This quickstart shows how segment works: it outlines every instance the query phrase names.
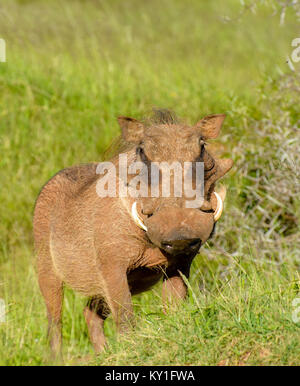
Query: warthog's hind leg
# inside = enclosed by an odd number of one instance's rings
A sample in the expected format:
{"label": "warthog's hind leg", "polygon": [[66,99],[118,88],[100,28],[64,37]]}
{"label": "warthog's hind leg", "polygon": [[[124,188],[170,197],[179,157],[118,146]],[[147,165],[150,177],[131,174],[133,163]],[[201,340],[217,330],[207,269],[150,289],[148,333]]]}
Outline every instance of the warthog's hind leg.
{"label": "warthog's hind leg", "polygon": [[54,358],[58,358],[61,357],[62,330],[61,319],[63,296],[63,284],[61,280],[54,274],[52,270],[47,271],[39,272],[39,283],[42,294],[44,298],[47,310],[48,322],[48,337]]}
{"label": "warthog's hind leg", "polygon": [[93,298],[89,300],[87,305],[84,309],[84,315],[88,328],[89,335],[95,351],[96,353],[100,353],[104,349],[106,342],[104,333],[103,328],[104,322],[108,315],[109,315],[110,311],[104,299],[102,298]]}

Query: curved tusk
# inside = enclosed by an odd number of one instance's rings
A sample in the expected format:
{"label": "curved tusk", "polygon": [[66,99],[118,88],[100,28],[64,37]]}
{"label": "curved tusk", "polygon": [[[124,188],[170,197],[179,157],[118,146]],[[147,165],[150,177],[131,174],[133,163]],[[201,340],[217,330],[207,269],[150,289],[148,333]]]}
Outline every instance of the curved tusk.
{"label": "curved tusk", "polygon": [[223,202],[220,196],[217,192],[214,192],[215,195],[217,200],[217,207],[214,214],[214,220],[215,222],[218,221],[218,220],[221,216],[223,209]]}
{"label": "curved tusk", "polygon": [[133,219],[137,226],[138,226],[142,229],[146,231],[147,231],[147,228],[139,216],[138,212],[137,211],[137,202],[134,202],[131,209],[131,214],[133,218]]}

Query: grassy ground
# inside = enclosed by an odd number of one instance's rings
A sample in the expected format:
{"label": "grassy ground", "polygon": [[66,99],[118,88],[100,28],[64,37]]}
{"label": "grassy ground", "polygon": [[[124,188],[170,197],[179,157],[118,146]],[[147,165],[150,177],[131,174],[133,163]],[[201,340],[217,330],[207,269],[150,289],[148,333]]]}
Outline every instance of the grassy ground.
{"label": "grassy ground", "polygon": [[64,310],[64,355],[66,364],[82,363],[114,365],[168,365],[265,364],[300,365],[299,323],[292,322],[293,299],[299,297],[299,142],[299,66],[293,74],[286,63],[286,57],[291,54],[291,42],[300,30],[292,8],[287,9],[284,25],[279,25],[280,18],[273,1],[266,1],[253,12],[247,9],[243,12],[239,1],[158,0],[148,1],[29,1],[3,0],[0,7],[0,37],[7,41],[7,63],[0,63],[0,192],[1,210],[0,233],[0,298],[6,299],[6,323],[0,323],[0,364],[17,365],[47,365],[46,323],[45,308],[37,285],[32,235],[32,217],[34,201],[43,183],[59,169],[78,163],[102,160],[104,149],[119,132],[115,117],[119,115],[142,116],[154,106],[171,108],[192,123],[205,114],[227,112],[227,118],[220,142],[235,161],[235,167],[226,180],[229,190],[226,208],[214,240],[204,248],[193,264],[188,300],[182,307],[166,315],[162,314],[159,284],[153,290],[134,298],[135,312],[138,323],[134,332],[117,339],[112,321],[108,320],[105,327],[109,342],[108,350],[97,358],[85,359],[92,353],[82,312],[85,300],[67,289]]}

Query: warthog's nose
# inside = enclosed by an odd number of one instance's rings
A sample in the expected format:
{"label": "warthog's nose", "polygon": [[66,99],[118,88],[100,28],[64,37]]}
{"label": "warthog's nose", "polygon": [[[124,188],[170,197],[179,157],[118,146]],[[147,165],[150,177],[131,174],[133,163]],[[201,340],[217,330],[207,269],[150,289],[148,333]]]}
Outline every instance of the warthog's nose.
{"label": "warthog's nose", "polygon": [[192,239],[180,239],[164,241],[161,242],[161,248],[167,252],[168,253],[174,255],[182,253],[197,253],[201,246],[201,240],[198,238],[194,238]]}

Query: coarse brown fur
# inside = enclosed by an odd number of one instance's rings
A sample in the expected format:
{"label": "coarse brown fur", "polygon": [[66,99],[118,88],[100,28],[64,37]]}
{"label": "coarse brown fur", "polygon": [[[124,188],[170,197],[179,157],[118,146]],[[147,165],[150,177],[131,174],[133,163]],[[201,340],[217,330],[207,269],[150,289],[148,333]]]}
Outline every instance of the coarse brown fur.
{"label": "coarse brown fur", "polygon": [[[95,190],[100,177],[96,172],[97,164],[95,163],[64,169],[51,178],[42,189],[36,203],[34,217],[34,230],[35,246],[38,257],[38,272],[39,284],[46,303],[49,325],[49,336],[52,349],[55,354],[60,353],[61,341],[61,315],[64,284],[88,297],[89,301],[84,311],[90,337],[96,352],[101,351],[105,344],[103,329],[103,323],[108,314],[112,314],[120,331],[127,330],[133,315],[131,295],[146,291],[163,277],[163,300],[165,304],[176,299],[183,299],[186,295],[186,286],[182,278],[182,274],[188,277],[191,263],[199,248],[210,236],[214,229],[213,213],[216,206],[216,198],[212,194],[216,181],[232,167],[232,160],[215,160],[205,149],[204,140],[217,137],[225,115],[217,115],[206,117],[192,127],[180,123],[168,110],[158,110],[153,120],[147,123],[143,123],[131,118],[118,117],[124,141],[128,144],[126,152],[130,160],[139,160],[146,164],[155,161],[182,162],[204,161],[205,179],[204,191],[205,199],[201,208],[191,209],[184,207],[185,197],[160,197],[150,198],[112,197],[100,198]],[[141,216],[148,229],[147,233],[136,225],[130,214],[131,207],[134,201],[138,202]],[[118,157],[111,161],[118,167]]]}

